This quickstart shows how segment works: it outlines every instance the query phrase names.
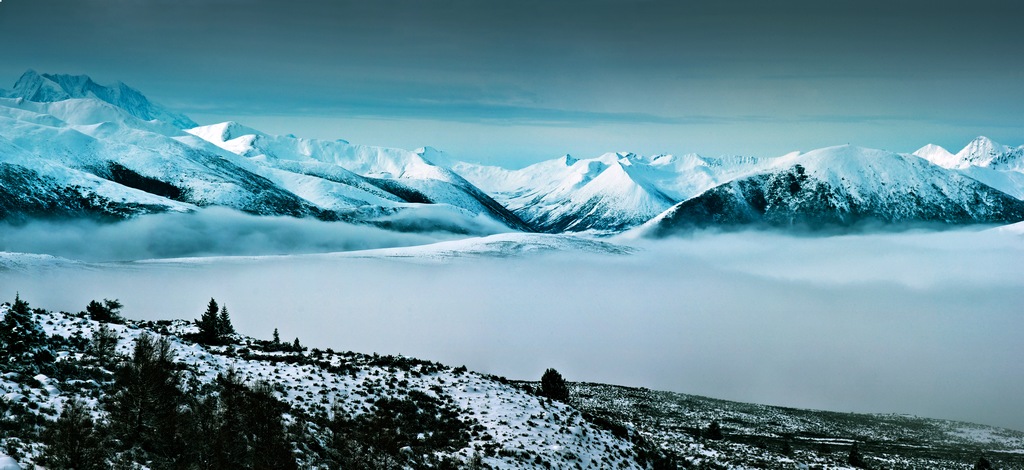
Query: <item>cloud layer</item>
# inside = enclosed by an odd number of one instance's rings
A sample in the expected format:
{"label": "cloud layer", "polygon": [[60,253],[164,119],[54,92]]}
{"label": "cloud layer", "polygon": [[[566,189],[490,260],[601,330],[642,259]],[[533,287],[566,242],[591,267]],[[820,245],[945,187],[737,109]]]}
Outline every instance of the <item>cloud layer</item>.
{"label": "cloud layer", "polygon": [[37,306],[78,311],[93,298],[121,298],[131,318],[197,318],[210,296],[230,306],[237,328],[244,333],[265,338],[277,327],[285,338],[300,337],[305,345],[366,352],[401,353],[516,378],[537,378],[546,367],[555,367],[570,379],[649,387],[754,402],[845,411],[906,413],[979,422],[1024,429],[1024,413],[1019,406],[1019,392],[1024,386],[1021,370],[1024,292],[1024,242],[1019,234],[991,232],[942,232],[814,238],[796,238],[760,233],[710,235],[645,244],[639,255],[603,256],[569,253],[512,259],[462,259],[443,264],[321,256],[197,264],[125,265],[0,273],[0,297],[11,299],[16,291]]}
{"label": "cloud layer", "polygon": [[[161,258],[208,256],[295,254],[304,253],[341,251],[415,245],[451,238],[451,234],[399,233],[371,227],[288,217],[258,217],[223,208],[200,209],[197,213],[148,215],[117,223],[101,223],[89,221],[34,221],[24,225],[12,226],[0,223],[0,251],[46,254],[85,261],[120,261]],[[453,217],[442,209],[429,212],[431,222],[420,223],[438,225],[445,220],[458,227],[465,220],[447,220]]]}

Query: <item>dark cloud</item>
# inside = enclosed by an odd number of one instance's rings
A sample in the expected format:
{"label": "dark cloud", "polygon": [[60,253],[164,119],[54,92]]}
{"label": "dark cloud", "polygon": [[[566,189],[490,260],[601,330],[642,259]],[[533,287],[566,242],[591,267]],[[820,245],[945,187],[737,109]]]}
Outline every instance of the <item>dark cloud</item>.
{"label": "dark cloud", "polygon": [[[301,1],[237,0],[188,1],[8,0],[0,3],[0,42],[6,45],[1,72],[12,80],[28,66],[42,71],[87,73],[108,81],[120,79],[175,107],[198,114],[279,116],[284,130],[287,117],[320,113],[355,119],[423,119],[540,126],[564,122],[584,129],[598,123],[668,124],[661,140],[675,145],[661,150],[773,154],[816,145],[820,135],[833,143],[859,138],[858,144],[912,150],[927,142],[957,147],[983,131],[978,123],[1004,122],[992,137],[1018,143],[1024,121],[1015,104],[1024,101],[1024,63],[1014,59],[1024,44],[1016,23],[1021,9],[1015,2],[751,1],[695,2],[612,0],[551,2],[532,0],[518,2],[462,0]],[[754,114],[778,119],[791,144],[781,148],[768,137],[780,131],[750,124],[729,126]],[[486,154],[487,150],[450,131],[430,143],[461,153]],[[850,120],[848,127],[810,131],[786,122],[809,115],[831,122]],[[885,128],[862,117],[909,115],[915,119],[902,121],[903,137],[887,135]],[[696,131],[679,128],[710,117],[727,125]],[[547,147],[546,156],[572,151],[586,139]],[[527,139],[533,129],[504,130],[508,141]],[[618,140],[617,149],[644,145],[624,139]],[[599,140],[606,132],[594,130],[583,134]]]}

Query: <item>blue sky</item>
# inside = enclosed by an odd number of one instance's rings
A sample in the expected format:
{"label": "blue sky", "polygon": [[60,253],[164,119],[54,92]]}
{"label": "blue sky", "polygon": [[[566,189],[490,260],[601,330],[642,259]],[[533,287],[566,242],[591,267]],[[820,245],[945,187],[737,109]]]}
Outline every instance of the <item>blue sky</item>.
{"label": "blue sky", "polygon": [[204,124],[233,119],[270,132],[407,148],[432,145],[467,160],[516,166],[569,153],[583,157],[610,151],[771,155],[844,143],[910,152],[928,142],[956,150],[979,134],[1012,145],[1024,144],[1024,63],[1018,57],[1024,46],[1017,23],[1021,13],[1014,2],[758,2],[754,1],[672,2],[633,0],[558,1],[441,0],[319,1],[273,2],[262,0],[5,0],[0,4],[1,86],[10,86],[26,68],[53,73],[85,73],[102,82],[121,80]]}

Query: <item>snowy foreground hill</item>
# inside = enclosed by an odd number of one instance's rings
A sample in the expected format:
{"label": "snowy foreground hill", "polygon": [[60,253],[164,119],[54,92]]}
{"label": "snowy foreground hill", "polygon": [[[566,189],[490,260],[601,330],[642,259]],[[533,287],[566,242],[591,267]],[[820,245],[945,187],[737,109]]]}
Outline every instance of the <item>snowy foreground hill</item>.
{"label": "snowy foreground hill", "polygon": [[910,155],[852,147],[834,147],[776,157],[676,155],[645,156],[627,152],[609,153],[592,158],[561,157],[516,170],[466,163],[428,146],[414,151],[270,134],[232,122],[200,126],[189,118],[160,106],[126,84],[100,85],[88,77],[27,72],[7,91],[0,90],[0,220],[23,222],[38,219],[84,218],[118,220],[151,213],[190,212],[214,205],[262,216],[284,216],[366,224],[394,230],[482,235],[511,231],[617,233],[648,224],[643,234],[657,236],[698,227],[855,228],[874,223],[901,226],[922,223],[949,225],[1010,223],[1024,220],[1024,147],[1007,147],[980,136],[955,155],[931,144]]}
{"label": "snowy foreground hill", "polygon": [[96,303],[80,314],[47,312],[17,302],[0,306],[6,327],[15,324],[25,333],[20,343],[7,333],[0,390],[0,462],[45,465],[55,468],[216,468],[224,458],[235,468],[717,468],[970,468],[978,462],[990,462],[997,468],[1024,467],[1024,433],[971,424],[888,415],[858,415],[749,405],[665,392],[585,383],[569,384],[565,402],[542,396],[551,389],[547,384],[523,383],[412,358],[309,349],[295,342],[256,339],[226,332],[230,321],[225,313],[216,341],[209,341],[196,321],[133,322],[121,319],[116,304]]}

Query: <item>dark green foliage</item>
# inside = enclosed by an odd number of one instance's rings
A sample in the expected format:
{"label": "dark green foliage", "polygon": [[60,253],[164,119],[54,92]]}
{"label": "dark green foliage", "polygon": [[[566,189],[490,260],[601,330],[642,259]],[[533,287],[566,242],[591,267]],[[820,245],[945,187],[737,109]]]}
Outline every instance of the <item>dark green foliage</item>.
{"label": "dark green foliage", "polygon": [[980,457],[978,461],[974,466],[974,470],[990,470],[994,469],[991,463],[984,457]]}
{"label": "dark green foliage", "polygon": [[0,366],[8,370],[19,370],[27,372],[38,372],[47,368],[52,364],[54,358],[52,353],[46,347],[46,336],[40,325],[36,321],[28,303],[16,295],[15,301],[10,307],[0,324]]}
{"label": "dark green foliage", "polygon": [[704,438],[711,440],[721,440],[725,438],[722,431],[721,426],[717,421],[712,421],[704,432]]}
{"label": "dark green foliage", "polygon": [[569,398],[569,391],[565,380],[555,369],[551,368],[546,370],[541,379],[539,394],[545,397],[564,402],[567,402]]}
{"label": "dark green foliage", "polygon": [[93,334],[93,337],[89,344],[89,352],[96,356],[99,363],[104,366],[110,363],[114,359],[119,338],[114,331],[105,325],[101,325],[97,331]]}
{"label": "dark green foliage", "polygon": [[104,299],[102,303],[95,300],[89,302],[86,308],[86,312],[91,319],[99,322],[116,323],[123,323],[123,319],[120,315],[120,311],[123,306],[117,299],[112,300],[108,299]]}
{"label": "dark green foliage", "polygon": [[145,452],[154,458],[156,466],[169,465],[183,450],[180,433],[179,406],[185,402],[181,384],[181,375],[176,369],[170,342],[166,337],[156,341],[150,334],[142,334],[135,342],[133,353],[118,369],[112,386],[105,403],[109,416],[111,437],[116,440],[114,447],[120,450],[136,449]]}
{"label": "dark green foliage", "polygon": [[129,187],[175,200],[184,201],[188,198],[182,197],[186,194],[179,188],[161,180],[148,177],[142,175],[117,163],[109,162],[110,180]]}
{"label": "dark green foliage", "polygon": [[201,344],[212,345],[218,345],[227,344],[229,339],[228,336],[234,333],[234,329],[231,323],[230,319],[226,306],[222,309],[212,297],[206,310],[196,322],[200,330],[194,339]]}
{"label": "dark green foliage", "polygon": [[217,333],[220,338],[236,333],[231,322],[227,306],[223,305],[218,317],[217,328]]}
{"label": "dark green foliage", "polygon": [[43,458],[48,468],[56,470],[70,469],[83,470],[100,470],[108,468],[107,461],[108,456],[101,435],[84,403],[76,399],[68,402],[56,422],[51,425],[44,435],[44,441],[47,446]]}
{"label": "dark green foliage", "polygon": [[787,456],[792,456],[794,452],[791,442],[788,439],[784,441],[784,442],[780,452],[784,455]]}
{"label": "dark green foliage", "polygon": [[[375,401],[372,411],[350,419],[336,410],[330,427],[334,435],[332,447],[337,463],[343,468],[396,468],[432,466],[436,464],[429,455],[439,451],[453,451],[466,446],[469,440],[469,425],[460,419],[456,410],[445,406],[439,399],[413,389],[405,398],[381,398]],[[411,452],[401,450],[407,447]]]}
{"label": "dark green foliage", "polygon": [[272,341],[272,345],[276,346],[280,346],[281,342],[280,340],[280,336],[277,328],[275,328],[273,332]]}
{"label": "dark green foliage", "polygon": [[850,450],[847,460],[847,463],[852,466],[858,468],[868,468],[868,466],[860,452],[858,444],[854,443]]}
{"label": "dark green foliage", "polygon": [[207,309],[196,323],[200,330],[196,340],[202,344],[212,345],[218,343],[220,327],[219,307],[215,300],[211,298]]}
{"label": "dark green foliage", "polygon": [[224,375],[219,376],[212,390],[202,399],[197,400],[189,407],[192,424],[193,461],[201,468],[219,469],[226,468],[261,470],[279,469],[284,470],[298,468],[284,424],[282,414],[288,410],[288,406],[275,399],[271,388],[266,382],[250,387],[241,382],[233,370]]}

